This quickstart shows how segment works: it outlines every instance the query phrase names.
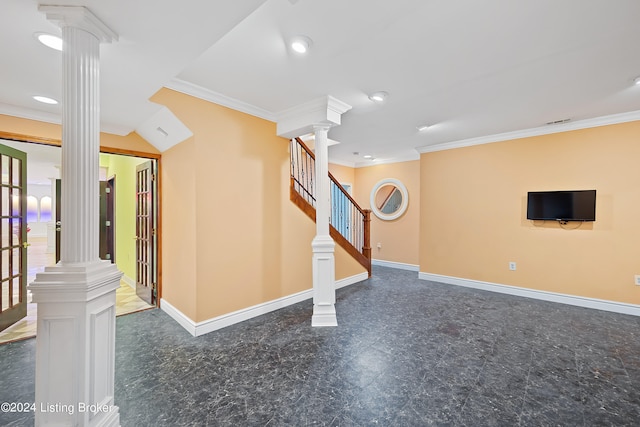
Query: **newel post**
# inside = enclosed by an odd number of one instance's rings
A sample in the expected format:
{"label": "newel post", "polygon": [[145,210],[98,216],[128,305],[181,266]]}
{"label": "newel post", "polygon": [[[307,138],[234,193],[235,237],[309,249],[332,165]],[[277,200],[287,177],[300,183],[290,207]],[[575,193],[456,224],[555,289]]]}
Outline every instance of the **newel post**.
{"label": "newel post", "polygon": [[371,277],[371,261],[372,257],[371,252],[370,233],[371,215],[371,209],[363,209],[364,216],[363,221],[364,228],[363,237],[363,248],[362,248],[364,256],[368,259],[368,276]]}

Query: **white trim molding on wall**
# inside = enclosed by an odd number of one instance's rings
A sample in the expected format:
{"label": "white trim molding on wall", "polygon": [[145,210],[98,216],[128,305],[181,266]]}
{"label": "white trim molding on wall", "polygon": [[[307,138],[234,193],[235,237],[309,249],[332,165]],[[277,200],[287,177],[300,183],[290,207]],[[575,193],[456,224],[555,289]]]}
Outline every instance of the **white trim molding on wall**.
{"label": "white trim molding on wall", "polygon": [[412,271],[419,272],[419,267],[418,265],[396,262],[376,259],[372,259],[372,265],[385,267],[398,269]]}
{"label": "white trim molding on wall", "polygon": [[[313,290],[311,289],[277,299],[199,322],[195,322],[163,298],[160,302],[160,308],[177,322],[193,336],[200,336],[267,313],[313,298]],[[365,272],[335,282],[335,288],[337,289],[366,280],[369,275]]]}
{"label": "white trim molding on wall", "polygon": [[582,307],[636,316],[640,316],[640,306],[638,305],[598,299],[531,289],[461,278],[423,272],[419,272],[419,279],[465,287],[535,299]]}

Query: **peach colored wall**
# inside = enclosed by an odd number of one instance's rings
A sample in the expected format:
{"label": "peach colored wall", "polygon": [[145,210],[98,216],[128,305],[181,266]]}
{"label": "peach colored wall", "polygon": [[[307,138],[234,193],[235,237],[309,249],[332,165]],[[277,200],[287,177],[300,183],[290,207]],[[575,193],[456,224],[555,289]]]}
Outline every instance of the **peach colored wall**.
{"label": "peach colored wall", "polygon": [[344,184],[351,184],[352,188],[351,187],[352,195],[355,190],[355,169],[351,167],[330,163],[329,166],[329,172],[337,179],[339,183]]}
{"label": "peach colored wall", "polygon": [[[411,161],[365,167],[355,169],[356,189],[354,193],[355,199],[363,208],[370,209],[370,193],[376,183],[385,178],[394,178],[400,180],[407,188],[409,199],[407,211],[396,220],[386,221],[381,220],[372,213],[371,236],[372,258],[374,259],[414,265],[419,265],[419,242],[420,192],[420,161]],[[377,249],[377,243],[381,243],[381,249]]]}
{"label": "peach colored wall", "polygon": [[[26,119],[0,114],[0,131],[12,133],[29,137],[45,138],[60,141],[61,137],[61,126],[57,124],[46,123],[34,120]],[[102,148],[107,148],[136,151],[143,153],[159,154],[158,150],[134,132],[124,136],[105,133],[100,133],[100,144]]]}
{"label": "peach colored wall", "polygon": [[[640,168],[636,167],[640,154],[640,122],[627,123],[423,154],[421,160],[420,270],[424,272],[600,299],[636,304],[640,304],[640,287],[634,284],[634,275],[640,273],[638,213],[640,209]],[[528,191],[561,190],[574,190],[597,189],[596,221],[592,223],[570,223],[562,228],[556,222],[526,221],[526,197]],[[517,263],[517,271],[509,271],[507,264],[512,261]]]}
{"label": "peach colored wall", "polygon": [[162,190],[162,259],[162,298],[168,301],[191,319],[195,319],[197,314],[196,301],[197,297],[196,280],[196,237],[198,232],[196,228],[196,175],[193,164],[196,151],[195,142],[192,138],[168,150],[163,153],[161,174]]}
{"label": "peach colored wall", "polygon": [[[163,153],[163,169],[168,179],[176,173],[179,164],[193,175],[195,191],[186,202],[194,208],[194,215],[188,219],[195,227],[195,233],[184,236],[166,231],[178,225],[164,213],[163,226],[163,292],[166,299],[194,320],[202,321],[312,288],[311,263],[311,241],[315,233],[315,226],[289,199],[289,167],[288,140],[276,136],[276,124],[168,89],[163,89],[153,96],[153,101],[167,106],[195,134],[192,138],[193,151],[178,159],[173,151],[182,145]],[[167,276],[166,271],[182,271],[166,248],[179,247],[194,247],[195,277]],[[196,300],[196,316],[184,311],[177,295],[186,283],[195,284]],[[351,260],[346,260],[340,250],[336,249],[337,272],[351,275]],[[163,185],[163,207],[170,210],[172,193],[185,189]]]}

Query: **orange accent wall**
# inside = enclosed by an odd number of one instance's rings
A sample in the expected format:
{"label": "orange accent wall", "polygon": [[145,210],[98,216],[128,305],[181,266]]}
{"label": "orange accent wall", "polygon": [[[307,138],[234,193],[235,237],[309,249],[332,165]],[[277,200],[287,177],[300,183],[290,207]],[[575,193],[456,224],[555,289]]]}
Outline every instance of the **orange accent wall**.
{"label": "orange accent wall", "polygon": [[[387,221],[381,220],[372,213],[371,218],[371,238],[372,258],[374,259],[414,265],[419,265],[419,222],[421,206],[420,201],[420,160],[378,165],[355,169],[355,185],[354,198],[364,209],[370,209],[370,193],[376,183],[383,179],[394,178],[402,182],[407,188],[409,203],[406,212],[396,220]],[[379,242],[382,248],[376,247]]]}
{"label": "orange accent wall", "polygon": [[[634,304],[640,304],[640,286],[634,285],[634,274],[640,274],[640,259],[638,255],[640,204],[640,168],[636,165],[640,155],[640,122],[626,123],[423,154],[421,160],[420,271],[425,272],[540,290]],[[597,189],[596,221],[592,223],[570,223],[562,227],[553,221],[530,221],[526,219],[526,197],[528,191],[561,190],[575,190]],[[517,263],[517,271],[510,271],[507,264],[512,261]]]}
{"label": "orange accent wall", "polygon": [[[197,322],[205,320],[312,288],[311,242],[315,233],[315,224],[289,200],[289,165],[288,140],[276,136],[276,127],[274,123],[168,89],[162,89],[152,97],[152,101],[167,106],[194,134],[184,149],[181,144],[163,153],[163,298]],[[366,271],[337,246],[336,251],[336,280]],[[183,178],[177,178],[180,173],[188,174]],[[175,185],[166,182],[176,178]]]}

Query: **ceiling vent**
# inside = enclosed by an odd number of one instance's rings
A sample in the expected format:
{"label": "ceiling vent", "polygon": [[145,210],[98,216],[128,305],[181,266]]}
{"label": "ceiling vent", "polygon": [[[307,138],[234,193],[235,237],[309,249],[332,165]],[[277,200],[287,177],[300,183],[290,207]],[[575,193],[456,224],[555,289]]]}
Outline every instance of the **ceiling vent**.
{"label": "ceiling vent", "polygon": [[569,122],[571,120],[570,118],[566,118],[566,119],[557,120],[555,121],[547,122],[546,125],[553,125],[565,123]]}
{"label": "ceiling vent", "polygon": [[191,130],[184,125],[168,108],[163,106],[158,111],[139,126],[136,131],[139,135],[161,152],[163,152],[194,135]]}

